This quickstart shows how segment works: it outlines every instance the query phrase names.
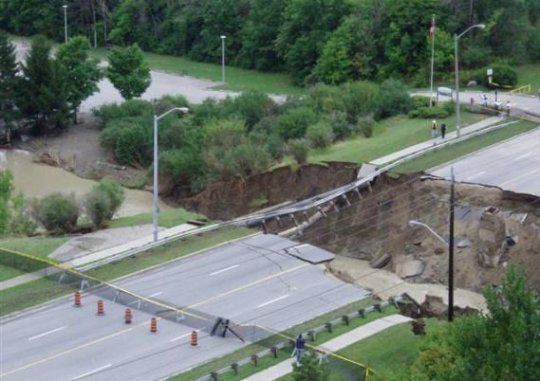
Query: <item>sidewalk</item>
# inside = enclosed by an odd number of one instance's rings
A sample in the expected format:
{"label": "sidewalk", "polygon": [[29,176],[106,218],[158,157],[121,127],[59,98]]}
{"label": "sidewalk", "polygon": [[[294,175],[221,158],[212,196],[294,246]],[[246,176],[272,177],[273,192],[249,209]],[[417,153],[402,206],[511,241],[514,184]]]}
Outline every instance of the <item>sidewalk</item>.
{"label": "sidewalk", "polygon": [[[57,255],[60,259],[66,254],[63,252],[70,252],[72,259],[64,259],[62,267],[67,268],[75,268],[83,266],[99,260],[105,259],[136,248],[153,243],[153,235],[149,234],[138,239],[129,241],[110,247],[96,251],[92,251],[82,248],[72,241],[77,241],[80,237],[73,238],[50,255],[54,257]],[[0,290],[2,290],[29,282],[42,277],[46,275],[50,275],[60,271],[60,269],[55,267],[50,267],[31,273],[25,274],[9,279],[0,282]],[[165,239],[184,232],[192,230],[198,227],[190,224],[182,224],[172,228],[159,230],[159,240]],[[114,229],[110,229],[109,233],[115,234]],[[55,255],[56,251],[60,253]],[[74,252],[78,249],[78,253]],[[87,235],[81,237],[87,237]]]}
{"label": "sidewalk", "polygon": [[[397,314],[378,319],[328,341],[319,346],[320,349],[327,352],[333,352],[337,351],[398,324],[406,323],[412,319],[401,315]],[[244,379],[244,381],[268,381],[277,379],[290,373],[293,371],[293,359],[289,359],[282,362]]]}
{"label": "sidewalk", "polygon": [[[437,144],[453,139],[457,137],[457,131],[452,131],[446,135],[445,139],[440,138],[432,139],[426,141],[403,149],[385,156],[373,160],[369,163],[380,167],[400,159],[428,148],[433,147],[434,143]],[[461,128],[460,131],[460,135],[464,136],[469,134],[486,128],[500,123],[505,120],[497,116],[493,117],[490,117],[481,121]],[[426,131],[427,134],[430,131]]]}

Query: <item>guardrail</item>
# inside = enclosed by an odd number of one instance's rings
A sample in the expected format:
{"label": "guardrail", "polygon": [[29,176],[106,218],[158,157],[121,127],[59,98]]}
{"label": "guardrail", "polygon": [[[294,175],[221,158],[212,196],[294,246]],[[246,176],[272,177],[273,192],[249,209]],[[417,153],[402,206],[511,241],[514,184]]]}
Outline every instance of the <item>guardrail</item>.
{"label": "guardrail", "polygon": [[508,92],[511,94],[516,94],[518,93],[523,94],[527,94],[532,92],[532,88],[531,84],[527,84],[516,88]]}

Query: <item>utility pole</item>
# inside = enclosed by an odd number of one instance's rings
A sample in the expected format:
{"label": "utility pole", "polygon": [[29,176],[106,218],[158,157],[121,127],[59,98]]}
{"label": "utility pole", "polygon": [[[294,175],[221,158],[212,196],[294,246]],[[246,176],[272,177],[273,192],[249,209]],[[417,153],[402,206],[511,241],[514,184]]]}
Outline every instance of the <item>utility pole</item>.
{"label": "utility pole", "polygon": [[454,306],[454,212],[455,190],[455,186],[454,171],[452,166],[451,168],[450,200],[449,209],[449,236],[448,245],[449,253],[448,276],[448,321],[451,322],[453,321]]}

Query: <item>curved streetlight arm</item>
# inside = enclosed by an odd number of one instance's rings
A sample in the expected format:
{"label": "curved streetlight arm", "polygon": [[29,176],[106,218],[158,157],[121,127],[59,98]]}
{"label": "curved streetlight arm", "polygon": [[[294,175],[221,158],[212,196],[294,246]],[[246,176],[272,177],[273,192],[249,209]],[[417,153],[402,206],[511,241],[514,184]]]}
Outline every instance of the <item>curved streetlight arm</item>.
{"label": "curved streetlight arm", "polygon": [[155,119],[158,121],[164,117],[172,112],[177,111],[182,113],[185,114],[189,112],[189,109],[186,107],[175,107],[158,116],[155,116]]}
{"label": "curved streetlight arm", "polygon": [[441,236],[437,233],[430,227],[426,224],[416,220],[411,220],[408,222],[409,226],[421,226],[425,228],[429,231],[438,239],[442,242],[448,245],[448,241],[447,241]]}
{"label": "curved streetlight arm", "polygon": [[460,34],[455,36],[458,39],[464,35],[472,29],[477,28],[481,29],[485,29],[486,25],[484,24],[476,24],[469,27],[464,31]]}

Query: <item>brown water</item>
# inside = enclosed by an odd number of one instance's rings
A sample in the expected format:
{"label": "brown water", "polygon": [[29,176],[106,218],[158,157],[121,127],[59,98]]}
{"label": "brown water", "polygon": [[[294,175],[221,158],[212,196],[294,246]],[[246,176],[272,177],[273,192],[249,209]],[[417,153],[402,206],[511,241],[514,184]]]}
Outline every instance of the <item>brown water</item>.
{"label": "brown water", "polygon": [[[0,150],[0,168],[10,170],[14,178],[14,186],[17,192],[21,191],[27,198],[39,198],[54,192],[59,192],[67,194],[73,193],[79,200],[83,197],[85,193],[89,192],[96,183],[95,181],[80,178],[69,172],[59,168],[33,162],[31,153],[26,151],[16,150]],[[144,191],[125,189],[125,200],[116,216],[123,216],[151,212],[152,210],[152,193]],[[160,202],[160,209],[164,210],[169,208],[164,204]]]}

